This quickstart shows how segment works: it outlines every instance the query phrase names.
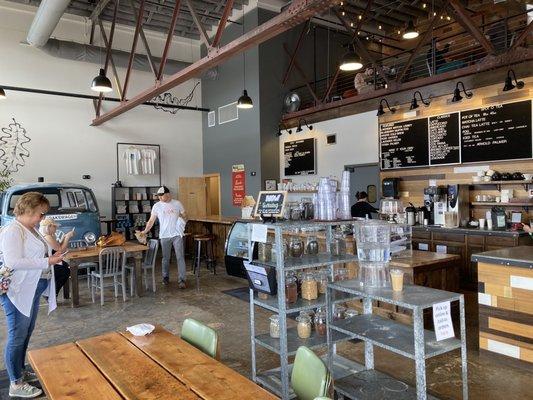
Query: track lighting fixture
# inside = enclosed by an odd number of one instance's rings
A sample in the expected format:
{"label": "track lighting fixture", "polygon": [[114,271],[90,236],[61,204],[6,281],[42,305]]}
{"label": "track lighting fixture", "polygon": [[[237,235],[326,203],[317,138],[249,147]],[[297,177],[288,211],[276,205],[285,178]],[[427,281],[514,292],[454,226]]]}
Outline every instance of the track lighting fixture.
{"label": "track lighting fixture", "polygon": [[420,35],[419,34],[414,25],[413,20],[409,20],[408,25],[405,31],[402,36],[405,39],[413,39],[418,37]]}
{"label": "track lighting fixture", "polygon": [[395,107],[391,108],[386,98],[382,98],[380,101],[379,106],[377,113],[377,116],[381,116],[381,115],[385,114],[383,104],[384,102],[387,108],[391,113],[395,113],[396,111]]}
{"label": "track lighting fixture", "polygon": [[411,100],[410,110],[413,110],[419,108],[419,106],[416,97],[417,93],[419,96],[420,100],[426,107],[430,105],[430,101],[428,100],[424,100],[420,91],[415,91],[413,95],[412,102]]}
{"label": "track lighting fixture", "polygon": [[113,90],[112,87],[111,81],[107,78],[105,72],[103,68],[101,68],[98,75],[93,79],[91,86],[91,90],[98,92],[105,93],[111,92]]}
{"label": "track lighting fixture", "polygon": [[[525,85],[523,81],[517,81],[515,73],[513,69],[509,69],[507,73],[507,77],[506,77],[504,86],[503,91],[507,91],[511,90],[515,88],[522,89]],[[513,83],[513,78],[515,83],[514,85]]]}
{"label": "track lighting fixture", "polygon": [[340,70],[345,71],[355,71],[361,69],[363,66],[362,62],[360,58],[352,48],[352,44],[349,45],[349,50],[343,57],[339,66]]}
{"label": "track lighting fixture", "polygon": [[454,90],[453,98],[451,100],[453,103],[461,101],[463,98],[461,94],[460,86],[462,86],[462,90],[466,97],[466,98],[470,99],[473,95],[473,93],[471,92],[467,92],[465,88],[463,81],[459,81],[459,83],[458,81]]}

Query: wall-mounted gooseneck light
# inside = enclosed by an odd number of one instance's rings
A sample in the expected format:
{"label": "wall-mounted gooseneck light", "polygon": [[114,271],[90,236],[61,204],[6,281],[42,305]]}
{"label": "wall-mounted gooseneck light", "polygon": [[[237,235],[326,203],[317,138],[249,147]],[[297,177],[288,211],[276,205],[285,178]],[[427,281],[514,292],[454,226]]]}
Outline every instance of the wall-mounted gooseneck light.
{"label": "wall-mounted gooseneck light", "polygon": [[105,93],[111,92],[113,90],[111,82],[107,77],[103,68],[101,68],[98,75],[92,80],[91,86],[91,90],[98,92]]}
{"label": "wall-mounted gooseneck light", "polygon": [[454,90],[453,99],[452,97],[451,102],[459,102],[464,98],[461,94],[460,85],[462,88],[462,90],[466,98],[470,99],[471,97],[472,99],[473,93],[471,92],[467,92],[465,88],[463,81],[459,81],[459,83],[458,81]]}
{"label": "wall-mounted gooseneck light", "polygon": [[416,96],[418,93],[421,102],[426,106],[426,107],[430,105],[430,100],[424,100],[420,91],[415,91],[413,95],[412,102],[411,100],[410,110],[413,110],[419,108],[419,107]]}
{"label": "wall-mounted gooseneck light", "polygon": [[302,122],[309,130],[313,130],[313,126],[312,125],[308,125],[305,119],[300,119],[298,123],[298,126],[296,130],[296,133],[298,133],[302,132]]}
{"label": "wall-mounted gooseneck light", "polygon": [[386,98],[382,98],[380,101],[377,113],[377,116],[380,116],[386,113],[384,109],[383,104],[384,102],[387,108],[391,113],[395,113],[396,111],[395,107],[391,108]]}
{"label": "wall-mounted gooseneck light", "polygon": [[[503,91],[507,91],[511,90],[515,88],[522,89],[525,85],[523,81],[517,81],[517,79],[515,73],[513,69],[509,69],[507,73],[507,77],[506,77],[504,86]],[[513,78],[515,83],[513,85]]]}
{"label": "wall-mounted gooseneck light", "polygon": [[7,96],[6,95],[5,91],[1,86],[0,88],[0,100],[5,99],[6,99]]}
{"label": "wall-mounted gooseneck light", "polygon": [[278,126],[278,128],[277,137],[282,136],[282,128],[288,132],[290,134],[292,134],[292,130],[291,129],[287,129],[286,125],[282,122],[280,122]]}

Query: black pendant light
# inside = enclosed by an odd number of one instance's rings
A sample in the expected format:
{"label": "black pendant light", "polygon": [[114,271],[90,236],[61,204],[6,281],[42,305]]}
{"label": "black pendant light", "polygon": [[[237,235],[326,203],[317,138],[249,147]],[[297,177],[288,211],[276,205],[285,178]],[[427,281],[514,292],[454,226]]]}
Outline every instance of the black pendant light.
{"label": "black pendant light", "polygon": [[[246,88],[245,90],[246,82],[246,70],[245,57],[245,53],[243,50],[243,93],[239,98],[237,102],[237,108],[242,109],[249,109],[253,108],[253,102],[251,98],[248,94]],[[245,17],[244,12],[244,8],[243,6],[242,27],[242,34],[244,37],[244,21]]]}
{"label": "black pendant light", "polygon": [[462,86],[462,90],[466,97],[466,98],[470,99],[473,95],[473,93],[471,92],[467,92],[465,88],[463,81],[458,81],[454,90],[453,99],[452,97],[451,102],[458,102],[462,100],[463,98],[461,94],[460,86]]}
{"label": "black pendant light", "polygon": [[341,62],[339,68],[343,71],[356,71],[362,68],[363,64],[360,58],[352,47],[352,45],[349,45],[349,51],[342,57]]}
{"label": "black pendant light", "polygon": [[402,36],[404,40],[405,39],[413,39],[418,37],[420,35],[419,34],[414,25],[413,20],[410,20],[406,29]]}
{"label": "black pendant light", "polygon": [[[508,70],[508,71],[504,86],[503,91],[507,91],[511,90],[515,88],[521,89],[525,86],[523,81],[517,81],[515,73],[513,69]],[[512,77],[514,79],[515,84],[513,84],[513,83]]]}
{"label": "black pendant light", "polygon": [[412,101],[411,100],[410,110],[413,110],[419,108],[418,101],[417,103],[416,95],[418,94],[420,98],[420,100],[426,107],[430,105],[430,101],[428,100],[424,100],[420,91],[415,91]]}
{"label": "black pendant light", "polygon": [[107,93],[112,91],[112,85],[110,80],[106,77],[104,69],[101,68],[98,76],[96,76],[93,80],[91,84],[91,90],[98,92],[100,92]]}
{"label": "black pendant light", "polygon": [[6,95],[5,91],[1,86],[0,89],[0,100],[6,99],[7,96]]}
{"label": "black pendant light", "polygon": [[384,102],[386,106],[391,113],[395,113],[396,111],[396,109],[395,108],[391,108],[388,102],[385,98],[382,98],[380,101],[378,109],[377,116],[381,116],[381,115],[385,114],[385,113],[383,105]]}

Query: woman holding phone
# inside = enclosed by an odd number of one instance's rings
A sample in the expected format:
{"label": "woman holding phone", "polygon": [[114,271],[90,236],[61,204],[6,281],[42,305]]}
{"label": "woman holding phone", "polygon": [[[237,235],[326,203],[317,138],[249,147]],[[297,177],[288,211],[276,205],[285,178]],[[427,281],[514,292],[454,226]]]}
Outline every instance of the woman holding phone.
{"label": "woman holding phone", "polygon": [[10,380],[9,397],[33,398],[42,395],[42,390],[28,383],[36,380],[36,375],[25,369],[25,358],[30,338],[34,328],[39,308],[40,295],[48,296],[48,307],[49,313],[56,308],[55,286],[53,265],[61,263],[63,256],[59,253],[52,255],[50,246],[37,229],[39,224],[49,209],[49,201],[42,193],[34,192],[27,192],[20,197],[16,203],[14,210],[15,220],[1,230],[0,237],[0,249],[2,253],[4,264],[12,270],[11,280],[6,292],[0,295],[0,300],[6,316],[7,328],[7,340],[4,352],[5,364]]}
{"label": "woman holding phone", "polygon": [[[62,241],[58,242],[56,238],[57,227],[59,226],[52,218],[46,218],[41,221],[39,230],[52,249],[52,254],[59,253],[65,255],[68,250],[68,245],[70,240],[74,234],[74,229],[73,229],[65,234]],[[54,265],[55,289],[57,297],[61,289],[67,281],[70,275],[69,265],[66,261],[62,261],[61,263]]]}

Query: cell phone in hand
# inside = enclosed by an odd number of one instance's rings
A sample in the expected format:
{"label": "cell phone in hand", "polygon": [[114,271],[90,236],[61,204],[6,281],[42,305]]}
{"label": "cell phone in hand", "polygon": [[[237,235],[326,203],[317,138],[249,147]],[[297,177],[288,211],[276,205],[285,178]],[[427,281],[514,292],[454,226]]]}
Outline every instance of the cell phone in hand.
{"label": "cell phone in hand", "polygon": [[65,256],[69,251],[69,250],[64,251],[66,252],[61,253],[61,256]]}

